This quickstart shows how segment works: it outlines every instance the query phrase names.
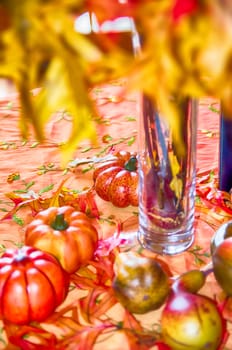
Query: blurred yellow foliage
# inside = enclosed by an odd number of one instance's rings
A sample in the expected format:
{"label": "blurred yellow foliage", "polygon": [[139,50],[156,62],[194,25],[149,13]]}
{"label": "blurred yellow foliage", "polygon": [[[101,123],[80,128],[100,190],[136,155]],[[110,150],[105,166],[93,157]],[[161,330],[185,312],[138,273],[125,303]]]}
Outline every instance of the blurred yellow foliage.
{"label": "blurred yellow foliage", "polygon": [[[84,139],[95,140],[95,128],[93,116],[97,113],[90,95],[91,88],[124,76],[128,78],[128,89],[142,91],[157,103],[162,112],[170,121],[177,136],[179,131],[178,111],[170,99],[171,96],[194,97],[212,96],[221,100],[226,110],[232,115],[232,82],[232,6],[229,1],[211,0],[143,0],[130,1],[104,0],[26,0],[22,1],[12,0],[1,0],[0,5],[0,75],[13,80],[18,90],[22,108],[20,127],[24,138],[28,136],[28,126],[33,125],[37,140],[44,140],[44,128],[52,113],[61,109],[69,111],[73,118],[73,126],[69,141],[62,147],[64,158],[68,159],[80,141]],[[88,35],[77,32],[74,25],[76,19],[86,12],[95,14],[100,24],[108,18],[112,20],[120,16],[128,16],[132,17],[142,43],[138,55],[114,34],[91,31]],[[31,90],[40,87],[39,93],[33,96]]]}

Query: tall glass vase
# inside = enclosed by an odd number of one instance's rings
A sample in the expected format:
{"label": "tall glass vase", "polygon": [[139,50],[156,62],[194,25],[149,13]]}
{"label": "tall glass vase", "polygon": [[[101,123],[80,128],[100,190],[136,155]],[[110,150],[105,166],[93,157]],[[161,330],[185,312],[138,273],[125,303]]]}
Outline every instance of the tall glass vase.
{"label": "tall glass vase", "polygon": [[138,153],[139,165],[139,227],[138,238],[142,246],[160,254],[176,254],[182,252],[192,245],[194,238],[194,218],[195,196],[196,162],[196,146],[198,102],[189,98],[173,100],[178,116],[178,129],[166,118],[159,114],[158,110],[147,96],[142,96],[140,107],[139,140],[139,149]]}

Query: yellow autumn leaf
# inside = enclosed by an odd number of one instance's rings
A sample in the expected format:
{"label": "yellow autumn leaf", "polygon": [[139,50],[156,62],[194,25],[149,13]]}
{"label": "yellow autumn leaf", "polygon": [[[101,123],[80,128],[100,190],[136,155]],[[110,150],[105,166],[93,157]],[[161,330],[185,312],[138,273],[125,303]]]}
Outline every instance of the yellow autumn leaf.
{"label": "yellow autumn leaf", "polygon": [[173,151],[170,151],[168,154],[169,159],[169,163],[171,167],[172,176],[174,177],[179,174],[180,170],[180,166],[178,160]]}
{"label": "yellow autumn leaf", "polygon": [[175,194],[176,198],[180,199],[182,196],[183,187],[183,183],[181,179],[176,176],[174,176],[171,181],[170,183],[170,187],[171,189]]}
{"label": "yellow autumn leaf", "polygon": [[181,169],[179,164],[178,160],[173,151],[170,151],[168,155],[169,157],[169,162],[171,169],[172,175],[172,179],[170,183],[170,187],[171,189],[175,194],[178,199],[180,199],[182,196],[183,186],[183,182],[180,177],[177,176],[180,172]]}
{"label": "yellow autumn leaf", "polygon": [[[220,99],[226,112],[232,115],[232,72],[230,63],[232,59],[232,42],[231,7],[229,0],[224,6],[220,0],[199,2],[197,10],[184,15],[177,19],[172,18],[173,0],[141,2],[135,14],[136,25],[144,39],[142,51],[135,59],[133,50],[125,50],[123,45],[107,36],[98,37],[96,32],[88,36],[75,32],[75,18],[89,11],[90,4],[82,0],[64,0],[56,1],[26,0],[22,1],[8,0],[1,2],[1,8],[4,19],[0,25],[0,41],[1,45],[0,64],[0,76],[6,76],[13,79],[19,91],[22,110],[20,125],[23,136],[27,136],[28,126],[33,125],[38,140],[43,140],[44,136],[43,128],[53,112],[62,105],[73,114],[74,127],[70,139],[64,147],[67,156],[75,149],[77,142],[89,136],[94,141],[94,125],[91,118],[95,112],[88,94],[90,89],[100,83],[106,83],[123,76],[129,77],[131,90],[141,91],[147,94],[159,107],[159,111],[167,120],[172,130],[178,158],[185,153],[184,143],[180,134],[181,127],[179,110],[170,100],[170,96],[177,96],[181,98],[211,96]],[[43,92],[35,104],[30,92],[34,87],[43,87]],[[58,74],[64,74],[63,82]],[[56,67],[58,60],[60,67]]]}
{"label": "yellow autumn leaf", "polygon": [[[63,165],[69,161],[77,146],[80,142],[86,139],[91,140],[94,142],[96,138],[96,132],[93,120],[93,116],[95,112],[89,98],[87,90],[84,84],[84,80],[73,72],[73,78],[67,76],[67,70],[64,66],[62,61],[57,58],[52,61],[48,70],[46,84],[40,91],[36,97],[35,102],[36,113],[40,116],[40,127],[43,129],[47,121],[48,121],[52,114],[60,110],[66,110],[72,117],[72,131],[69,137],[61,148],[62,154],[62,161]],[[73,84],[70,89],[70,82]],[[75,89],[75,97],[74,95],[74,91]]]}

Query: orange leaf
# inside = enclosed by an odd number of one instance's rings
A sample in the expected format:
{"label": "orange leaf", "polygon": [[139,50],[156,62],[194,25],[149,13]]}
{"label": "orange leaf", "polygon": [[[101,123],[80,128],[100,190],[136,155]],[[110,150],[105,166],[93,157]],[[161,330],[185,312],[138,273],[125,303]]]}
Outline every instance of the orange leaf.
{"label": "orange leaf", "polygon": [[[129,345],[131,350],[147,350],[157,343],[157,338],[159,337],[158,333],[154,330],[155,331],[146,331],[142,326],[140,322],[130,313],[126,310],[125,311],[123,323],[123,330],[125,333],[127,337]],[[165,350],[165,348],[164,347],[163,350]],[[161,347],[160,350],[162,350],[162,349]]]}
{"label": "orange leaf", "polygon": [[[19,327],[12,324],[5,324],[5,329],[9,342],[14,345],[19,346],[20,349],[27,350],[47,350],[54,349],[57,342],[56,336],[55,335],[44,330],[38,327],[28,326],[23,326]],[[33,336],[33,340],[37,342],[33,343],[30,339],[31,336]]]}
{"label": "orange leaf", "polygon": [[66,182],[68,178],[67,178],[63,180],[60,184],[58,188],[51,198],[50,201],[49,207],[58,207],[60,206],[59,199],[64,183]]}
{"label": "orange leaf", "polygon": [[90,323],[94,323],[99,320],[99,318],[103,315],[113,306],[117,303],[113,290],[110,287],[104,294],[102,290],[98,289],[94,289],[90,292],[89,292],[87,296],[80,299],[79,301],[80,311],[82,316],[85,320],[86,322]]}
{"label": "orange leaf", "polygon": [[49,197],[48,195],[43,197],[37,194],[32,191],[28,191],[27,193],[16,194],[15,192],[10,192],[5,194],[6,197],[13,201],[14,205],[13,209],[8,212],[0,219],[1,221],[6,220],[12,219],[13,215],[22,207],[27,207],[31,209],[33,216],[40,211],[48,208],[53,206],[58,207],[68,205],[73,206],[77,210],[81,211],[94,218],[99,218],[99,212],[94,198],[94,194],[92,190],[86,190],[80,193],[76,193],[75,191],[63,187],[64,183],[69,179],[67,178],[61,182],[56,191],[52,192]]}
{"label": "orange leaf", "polygon": [[[105,331],[106,330],[113,327],[110,323],[108,326],[105,322],[104,324],[97,325],[92,327],[91,326],[87,326],[85,327],[81,330],[75,333],[72,337],[69,337],[65,338],[61,343],[60,341],[59,345],[55,348],[59,350],[69,349],[88,350],[92,350],[94,346],[99,335]],[[74,348],[73,344],[77,344]]]}

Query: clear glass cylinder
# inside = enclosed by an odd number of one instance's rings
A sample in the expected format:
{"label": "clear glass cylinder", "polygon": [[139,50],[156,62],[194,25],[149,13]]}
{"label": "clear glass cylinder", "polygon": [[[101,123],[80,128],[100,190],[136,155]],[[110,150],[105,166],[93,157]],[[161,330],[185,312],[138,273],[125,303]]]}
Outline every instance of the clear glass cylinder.
{"label": "clear glass cylinder", "polygon": [[140,110],[138,134],[139,134],[139,148],[138,152],[139,170],[139,224],[138,239],[142,246],[155,252],[161,254],[176,254],[184,251],[191,246],[194,240],[194,221],[196,174],[196,146],[198,101],[189,98],[173,99],[175,109],[178,113],[178,125],[172,122],[160,114],[152,101],[147,97],[143,95],[140,102]]}

